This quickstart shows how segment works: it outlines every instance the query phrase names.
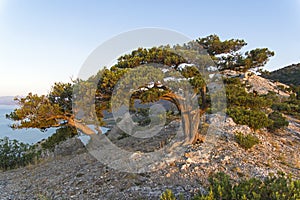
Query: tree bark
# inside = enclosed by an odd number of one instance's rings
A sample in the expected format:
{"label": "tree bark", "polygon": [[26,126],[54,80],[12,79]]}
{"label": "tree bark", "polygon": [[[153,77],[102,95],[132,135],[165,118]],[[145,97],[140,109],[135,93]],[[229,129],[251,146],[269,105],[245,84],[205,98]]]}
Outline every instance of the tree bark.
{"label": "tree bark", "polygon": [[[207,101],[206,97],[207,89],[206,85],[204,85],[201,90],[201,95],[202,101],[201,110],[205,112],[208,106],[207,105]],[[207,120],[206,119],[205,114],[203,117],[203,121]]]}
{"label": "tree bark", "polygon": [[[96,134],[96,132],[86,125],[76,120],[70,119],[69,118],[68,122],[70,125],[75,127],[81,131],[85,134],[88,135],[92,135]],[[100,134],[101,134],[101,130],[99,129]]]}
{"label": "tree bark", "polygon": [[181,113],[181,117],[182,121],[183,131],[185,135],[184,144],[188,145],[189,144],[193,144],[199,142],[203,142],[204,138],[200,133],[199,129],[200,121],[200,116],[205,112],[205,108],[204,110],[197,108],[193,108],[193,105],[190,105],[190,102],[186,102],[181,98],[176,98],[178,97],[174,94],[168,95],[170,94],[168,94],[163,97],[163,99],[168,100],[172,102],[176,102],[175,104],[180,111]]}
{"label": "tree bark", "polygon": [[199,140],[200,142],[203,140],[199,130],[200,118],[200,109],[192,110],[183,109],[181,115],[182,119],[182,123],[183,129],[185,136],[184,144],[194,144],[198,142]]}
{"label": "tree bark", "polygon": [[206,103],[207,100],[206,99],[207,88],[206,90],[206,85],[202,87],[201,92],[202,104],[201,109],[205,109],[206,105],[207,101]]}

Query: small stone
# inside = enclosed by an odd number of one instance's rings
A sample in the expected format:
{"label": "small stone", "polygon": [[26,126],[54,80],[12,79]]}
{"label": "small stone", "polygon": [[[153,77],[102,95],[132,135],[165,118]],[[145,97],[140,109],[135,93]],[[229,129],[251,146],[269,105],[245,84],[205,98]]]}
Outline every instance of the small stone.
{"label": "small stone", "polygon": [[187,170],[189,168],[190,164],[184,164],[181,168],[181,170]]}
{"label": "small stone", "polygon": [[192,155],[188,152],[189,153],[185,153],[184,155],[186,158],[190,158],[191,156]]}
{"label": "small stone", "polygon": [[223,161],[227,161],[231,158],[229,156],[225,156],[223,160]]}

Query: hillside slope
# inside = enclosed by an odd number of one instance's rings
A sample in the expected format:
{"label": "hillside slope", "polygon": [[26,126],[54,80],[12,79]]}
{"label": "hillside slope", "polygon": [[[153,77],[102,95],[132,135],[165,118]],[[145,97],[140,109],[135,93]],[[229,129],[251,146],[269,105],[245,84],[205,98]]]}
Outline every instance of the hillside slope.
{"label": "hillside slope", "polygon": [[267,74],[263,75],[263,77],[276,81],[278,81],[287,84],[300,85],[300,63],[296,64],[294,64],[277,70],[273,71],[269,74]]}
{"label": "hillside slope", "polygon": [[[173,159],[163,161],[154,172],[135,174],[120,172],[107,167],[95,159],[86,151],[79,154],[63,155],[55,157],[36,165],[0,173],[0,195],[1,199],[112,199],[159,199],[159,196],[167,189],[172,189],[177,196],[180,193],[190,200],[191,194],[203,191],[209,175],[218,172],[222,171],[226,173],[235,180],[252,177],[261,178],[265,177],[270,173],[277,173],[278,170],[291,175],[299,180],[300,177],[300,156],[299,152],[300,146],[300,121],[289,117],[290,125],[281,132],[280,135],[270,133],[264,130],[254,134],[246,125],[236,125],[231,118],[227,118],[223,125],[222,129],[216,129],[215,132],[217,136],[215,142],[209,151],[205,150],[202,144],[197,145],[187,148],[184,154]],[[234,136],[237,131],[256,135],[260,139],[260,143],[253,148],[248,150],[243,149],[236,143]],[[144,147],[148,145],[154,147],[156,143],[142,143],[138,140],[125,138],[114,141],[120,146],[136,151],[135,146]],[[173,132],[179,125],[179,121],[173,121],[160,134],[164,135],[168,132]],[[208,123],[214,125],[218,115],[207,115]],[[113,134],[121,134],[119,131]]]}
{"label": "hillside slope", "polygon": [[[206,114],[205,123],[207,130],[212,130],[212,135],[202,132],[206,139],[203,143],[186,147],[182,154],[162,160],[153,172],[137,173],[131,173],[121,172],[108,167],[96,159],[81,145],[77,146],[73,143],[81,143],[76,137],[58,145],[61,152],[47,158],[39,164],[0,173],[0,199],[125,199],[158,199],[165,189],[170,189],[177,195],[182,194],[186,199],[190,199],[193,194],[204,191],[207,186],[209,176],[217,172],[224,172],[236,181],[253,177],[263,179],[271,173],[275,174],[279,171],[289,174],[296,179],[300,179],[300,120],[286,114],[289,125],[275,132],[270,132],[265,128],[254,131],[247,126],[237,124],[228,116],[224,119],[222,115],[216,114]],[[132,152],[136,152],[137,157],[144,153],[157,151],[167,144],[174,136],[180,126],[180,120],[173,120],[165,126],[157,136],[148,138],[132,138],[115,127],[107,135],[111,142],[120,148]],[[232,75],[241,78],[249,88],[249,92],[255,91],[259,94],[265,94],[272,91],[281,96],[286,96],[290,94],[277,90],[277,85],[268,80],[255,75],[245,76],[238,74]],[[236,140],[236,133],[255,136],[259,139],[259,143],[246,151]],[[104,149],[98,148],[100,154]],[[122,156],[121,161],[126,160]]]}

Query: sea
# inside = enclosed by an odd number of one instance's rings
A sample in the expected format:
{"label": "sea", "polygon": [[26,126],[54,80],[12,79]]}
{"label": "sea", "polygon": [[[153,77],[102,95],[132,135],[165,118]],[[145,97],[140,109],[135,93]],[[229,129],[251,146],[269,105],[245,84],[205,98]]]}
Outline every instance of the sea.
{"label": "sea", "polygon": [[[6,118],[6,114],[10,114],[13,110],[17,108],[17,106],[15,105],[0,105],[0,139],[7,137],[12,140],[15,139],[21,142],[29,144],[34,144],[42,140],[47,138],[52,135],[56,132],[56,128],[50,128],[46,130],[48,131],[43,132],[38,129],[28,128],[30,129],[12,129],[9,125],[13,123],[14,122]],[[83,134],[79,134],[78,138],[85,144],[87,144],[90,138],[89,136]],[[103,134],[107,132],[109,129],[105,127],[100,127],[102,131]],[[94,128],[93,126],[89,126],[92,130]]]}
{"label": "sea", "polygon": [[15,139],[19,141],[24,143],[33,144],[47,138],[53,134],[57,130],[54,128],[49,128],[47,131],[43,132],[38,129],[28,128],[30,129],[21,129],[13,130],[9,125],[13,123],[14,122],[6,118],[6,114],[8,114],[18,107],[14,105],[0,105],[0,138],[8,137],[8,138],[12,140]]}

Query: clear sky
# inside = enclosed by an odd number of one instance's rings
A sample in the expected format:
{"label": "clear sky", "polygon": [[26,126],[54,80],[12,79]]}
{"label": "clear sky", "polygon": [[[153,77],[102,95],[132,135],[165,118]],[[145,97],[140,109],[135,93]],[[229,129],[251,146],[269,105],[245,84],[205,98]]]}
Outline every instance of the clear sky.
{"label": "clear sky", "polygon": [[120,1],[108,0],[102,1],[96,0],[0,0],[0,96],[9,95],[25,95],[29,92],[46,94],[54,82],[61,81],[70,81],[71,77],[76,77],[81,66],[86,58],[98,45],[117,34],[134,29],[146,27],[155,27],[171,29],[182,33],[194,39],[212,34],[217,34],[223,39],[238,38],[246,40],[248,44],[244,50],[259,47],[267,47],[276,53],[266,67],[270,71],[294,63],[300,62],[300,0],[230,0],[226,1],[208,0],[204,1],[198,0],[171,0],[156,0],[146,1],[136,0]]}

